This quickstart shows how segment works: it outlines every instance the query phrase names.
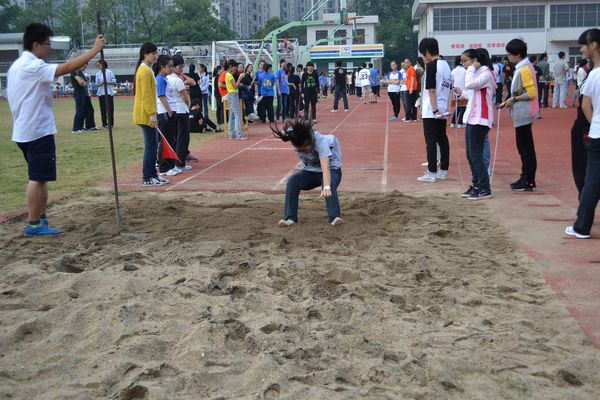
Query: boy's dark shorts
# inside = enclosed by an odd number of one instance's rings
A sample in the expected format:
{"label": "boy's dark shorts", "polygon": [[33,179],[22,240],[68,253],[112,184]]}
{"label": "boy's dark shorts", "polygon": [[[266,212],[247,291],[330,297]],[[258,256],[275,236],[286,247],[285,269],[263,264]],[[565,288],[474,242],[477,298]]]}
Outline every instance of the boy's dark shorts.
{"label": "boy's dark shorts", "polygon": [[56,153],[54,135],[47,135],[30,142],[18,143],[17,144],[21,150],[28,165],[29,181],[43,182],[56,181]]}

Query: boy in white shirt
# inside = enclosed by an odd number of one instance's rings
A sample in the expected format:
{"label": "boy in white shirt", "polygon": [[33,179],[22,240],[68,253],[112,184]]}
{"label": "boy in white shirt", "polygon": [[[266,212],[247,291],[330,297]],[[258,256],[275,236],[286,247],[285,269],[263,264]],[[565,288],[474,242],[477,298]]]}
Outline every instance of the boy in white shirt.
{"label": "boy in white shirt", "polygon": [[52,107],[53,101],[50,86],[57,78],[80,69],[105,47],[105,40],[102,35],[97,36],[94,47],[85,53],[60,65],[46,63],[43,59],[50,55],[52,30],[48,26],[37,23],[32,23],[26,27],[23,37],[24,52],[10,67],[7,78],[7,96],[13,119],[12,139],[21,149],[28,166],[29,181],[26,194],[28,213],[28,223],[24,230],[25,236],[37,236],[58,235],[62,231],[49,227],[46,215],[48,196],[47,182],[56,181],[56,156],[54,136],[57,132]]}
{"label": "boy in white shirt", "polygon": [[[426,64],[425,73],[425,87],[423,92],[422,111],[423,126],[427,152],[428,171],[416,180],[423,182],[434,182],[448,179],[449,157],[449,142],[446,133],[446,118],[449,114],[448,108],[452,83],[450,67],[447,62],[440,58],[438,41],[433,38],[423,38],[419,44],[419,50]],[[440,155],[440,169],[438,172],[437,161],[437,150],[439,145]]]}

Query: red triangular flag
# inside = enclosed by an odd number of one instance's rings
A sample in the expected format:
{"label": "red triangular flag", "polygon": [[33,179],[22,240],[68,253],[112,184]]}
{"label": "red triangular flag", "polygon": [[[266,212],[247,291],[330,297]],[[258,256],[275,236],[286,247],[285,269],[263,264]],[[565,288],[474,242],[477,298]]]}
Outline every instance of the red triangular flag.
{"label": "red triangular flag", "polygon": [[158,127],[157,126],[157,131],[159,132],[161,139],[162,146],[162,150],[161,159],[171,159],[176,160],[180,163],[183,164],[181,160],[179,158],[176,153],[170,145],[165,137]]}

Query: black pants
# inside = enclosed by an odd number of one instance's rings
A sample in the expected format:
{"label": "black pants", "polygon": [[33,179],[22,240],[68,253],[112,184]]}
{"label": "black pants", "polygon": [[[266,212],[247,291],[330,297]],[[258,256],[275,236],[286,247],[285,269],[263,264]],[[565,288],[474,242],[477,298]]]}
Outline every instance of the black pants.
{"label": "black pants", "polygon": [[355,87],[356,95],[357,97],[361,98],[362,96],[362,87],[358,86]]}
{"label": "black pants", "polygon": [[503,85],[503,83],[497,83],[497,87],[495,95],[495,103],[498,104],[502,103]]}
{"label": "black pants", "polygon": [[587,146],[583,137],[589,132],[589,124],[576,120],[571,130],[571,143],[572,165],[572,173],[579,197],[580,197],[583,189],[586,175],[587,161]]}
{"label": "black pants", "polygon": [[305,119],[309,119],[313,120],[317,118],[317,112],[316,108],[317,100],[317,90],[305,90],[304,95],[305,106],[305,110],[304,115]]}
{"label": "black pants", "polygon": [[491,191],[489,177],[484,159],[484,147],[485,141],[490,129],[488,126],[466,124],[465,139],[466,155],[472,174],[472,186],[480,191]]}
{"label": "black pants", "polygon": [[573,227],[577,233],[584,234],[589,234],[594,220],[595,210],[600,197],[600,139],[590,139],[587,152],[587,169],[583,189],[581,193],[576,222]]}
{"label": "black pants", "polygon": [[217,124],[222,125],[225,123],[225,115],[223,111],[223,101],[221,100],[221,96],[215,96],[215,100],[217,103]]}
{"label": "black pants", "polygon": [[266,121],[267,115],[271,123],[275,122],[275,119],[273,106],[273,102],[274,96],[263,96],[263,97],[259,104],[259,117],[264,124]]}
{"label": "black pants", "polygon": [[521,158],[522,168],[521,178],[526,183],[535,185],[535,178],[537,167],[537,161],[533,137],[532,130],[532,123],[515,128],[517,149]]}
{"label": "black pants", "polygon": [[428,166],[428,171],[433,173],[437,172],[437,148],[439,145],[440,151],[440,169],[447,171],[449,167],[449,159],[450,155],[448,138],[446,134],[446,119],[423,118],[423,124],[426,147]]}
{"label": "black pants", "polygon": [[451,123],[454,124],[463,124],[462,119],[463,121],[463,116],[466,110],[466,106],[457,106],[457,110],[453,113]]}
{"label": "black pants", "polygon": [[[170,119],[167,113],[158,115],[158,126],[160,130],[171,147],[175,150],[176,146],[176,117],[175,113]],[[163,149],[162,140],[158,140],[158,150],[159,172],[164,173],[171,169],[175,166],[175,161],[171,159],[166,159],[162,157]]]}
{"label": "black pants", "polygon": [[417,91],[413,91],[412,95],[407,91],[405,91],[407,99],[406,104],[406,120],[411,121],[416,121],[417,119],[417,113],[416,102],[418,98],[419,94]]}
{"label": "black pants", "polygon": [[539,96],[541,100],[541,105],[545,107],[548,107],[549,93],[550,85],[548,82],[544,82],[543,84],[542,82],[542,88],[540,92],[539,91]]}
{"label": "black pants", "polygon": [[286,112],[287,117],[292,119],[297,118],[299,109],[299,101],[298,103],[299,98],[298,94],[295,93],[288,96],[288,100],[286,106],[287,109]]}
{"label": "black pants", "polygon": [[181,167],[185,166],[186,157],[187,157],[190,139],[189,121],[189,113],[183,114],[176,114],[175,118],[176,132],[175,146],[174,150],[175,150],[181,162],[175,162],[176,166]]}
{"label": "black pants", "polygon": [[98,96],[101,114],[102,124],[103,127],[114,126],[114,100],[113,96],[109,95],[108,97],[108,111],[105,103],[105,95],[101,96]]}
{"label": "black pants", "polygon": [[85,124],[85,129],[90,129],[96,127],[94,116],[94,109],[91,101],[91,97],[84,94],[75,94],[74,98],[76,106],[76,110],[74,118],[73,129],[71,130],[75,131],[82,130]]}
{"label": "black pants", "polygon": [[340,98],[341,97],[343,101],[345,111],[346,110],[348,110],[348,101],[346,91],[346,87],[344,86],[337,86],[336,84],[335,88],[334,97],[334,102],[333,109],[336,110],[338,109],[338,105]]}
{"label": "black pants", "polygon": [[388,95],[390,99],[393,106],[393,108],[394,116],[397,118],[401,110],[400,96],[400,92],[388,92]]}

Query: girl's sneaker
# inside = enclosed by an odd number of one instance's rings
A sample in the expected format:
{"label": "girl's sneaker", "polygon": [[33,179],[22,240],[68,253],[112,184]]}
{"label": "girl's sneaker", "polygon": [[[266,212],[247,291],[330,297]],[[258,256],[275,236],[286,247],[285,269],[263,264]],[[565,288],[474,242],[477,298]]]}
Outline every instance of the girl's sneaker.
{"label": "girl's sneaker", "polygon": [[427,171],[423,176],[417,178],[418,181],[423,182],[437,182],[437,174],[432,172]]}
{"label": "girl's sneaker", "polygon": [[167,184],[170,182],[166,179],[161,177],[161,176],[157,176],[159,177],[154,178],[163,184]]}
{"label": "girl's sneaker", "polygon": [[462,198],[469,198],[473,192],[475,187],[471,186],[466,190],[468,191],[463,192],[461,195]]}
{"label": "girl's sneaker", "polygon": [[587,234],[582,234],[578,233],[574,230],[573,226],[568,226],[565,230],[565,234],[570,235],[568,236],[573,236],[579,239],[587,239],[591,238],[591,235]]}
{"label": "girl's sneaker", "polygon": [[286,228],[291,226],[295,224],[295,221],[294,221],[290,219],[284,220],[283,219],[279,221],[278,224],[279,227]]}
{"label": "girl's sneaker", "polygon": [[480,191],[478,190],[474,190],[470,196],[469,195],[468,200],[480,200],[487,199],[492,197],[491,191],[484,190]]}
{"label": "girl's sneaker", "polygon": [[332,226],[336,226],[344,224],[346,222],[340,217],[336,217],[331,223]]}
{"label": "girl's sneaker", "polygon": [[61,234],[62,233],[59,229],[52,228],[45,224],[40,223],[40,224],[34,226],[29,224],[28,223],[24,229],[24,235],[28,237],[33,236],[52,236]]}

